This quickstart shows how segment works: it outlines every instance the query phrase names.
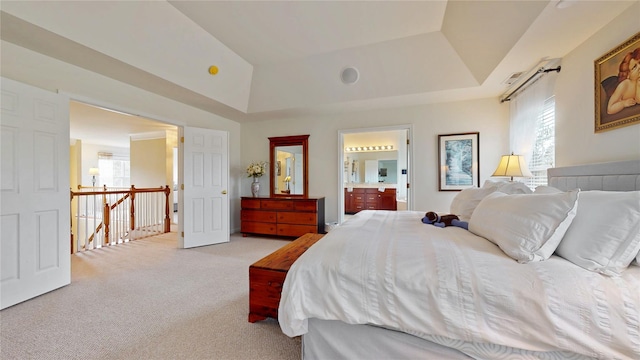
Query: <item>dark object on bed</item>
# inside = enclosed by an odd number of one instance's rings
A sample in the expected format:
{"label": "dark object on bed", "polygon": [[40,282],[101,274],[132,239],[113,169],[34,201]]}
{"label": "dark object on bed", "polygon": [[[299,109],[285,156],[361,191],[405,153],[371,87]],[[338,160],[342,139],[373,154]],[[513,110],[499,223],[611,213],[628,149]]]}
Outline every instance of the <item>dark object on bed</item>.
{"label": "dark object on bed", "polygon": [[431,211],[432,212],[427,212],[421,221],[426,224],[431,224],[438,227],[454,226],[463,228],[468,230],[468,223],[465,221],[460,221],[458,215],[450,214],[440,215],[436,213]]}

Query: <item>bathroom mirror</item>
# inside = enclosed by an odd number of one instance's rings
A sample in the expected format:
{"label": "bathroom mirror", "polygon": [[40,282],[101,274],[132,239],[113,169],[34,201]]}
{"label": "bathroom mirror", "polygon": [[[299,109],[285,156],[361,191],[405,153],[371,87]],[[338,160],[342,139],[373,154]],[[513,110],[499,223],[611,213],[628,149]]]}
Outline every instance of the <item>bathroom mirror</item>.
{"label": "bathroom mirror", "polygon": [[270,137],[270,197],[286,196],[285,197],[293,196],[308,197],[308,139],[309,135],[297,135],[294,136]]}

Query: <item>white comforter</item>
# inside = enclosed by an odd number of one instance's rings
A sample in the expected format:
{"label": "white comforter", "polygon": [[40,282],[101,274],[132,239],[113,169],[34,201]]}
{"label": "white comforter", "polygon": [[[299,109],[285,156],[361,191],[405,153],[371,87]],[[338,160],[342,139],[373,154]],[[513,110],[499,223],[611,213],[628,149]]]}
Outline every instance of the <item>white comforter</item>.
{"label": "white comforter", "polygon": [[546,261],[526,264],[520,264],[505,255],[496,245],[461,228],[449,227],[443,229],[421,223],[422,212],[363,211],[328,234],[304,253],[291,267],[284,284],[279,310],[279,324],[287,336],[298,336],[307,332],[307,318],[338,320],[351,324],[372,324],[402,331],[427,339],[442,337],[469,342],[501,345],[531,351],[566,351],[591,357],[607,359],[640,359],[640,266],[630,266],[621,277],[613,278],[585,270],[555,255]]}

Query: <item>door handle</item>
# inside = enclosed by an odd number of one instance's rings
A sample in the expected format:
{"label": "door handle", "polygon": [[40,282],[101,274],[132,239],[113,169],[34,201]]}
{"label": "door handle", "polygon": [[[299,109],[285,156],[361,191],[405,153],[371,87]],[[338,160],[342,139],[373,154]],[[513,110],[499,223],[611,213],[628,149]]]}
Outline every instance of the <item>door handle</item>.
{"label": "door handle", "polygon": [[227,191],[226,190],[222,190],[221,193],[223,194],[227,194]]}

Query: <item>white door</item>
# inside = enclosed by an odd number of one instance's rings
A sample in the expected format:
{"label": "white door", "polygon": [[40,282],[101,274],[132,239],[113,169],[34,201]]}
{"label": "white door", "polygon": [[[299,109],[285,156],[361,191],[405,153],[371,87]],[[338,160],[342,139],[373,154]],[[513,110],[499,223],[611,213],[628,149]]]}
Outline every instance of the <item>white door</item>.
{"label": "white door", "polygon": [[228,184],[228,133],[224,131],[197,128],[183,127],[181,131],[182,167],[181,192],[184,200],[179,202],[182,207],[179,211],[179,247],[187,248],[215,244],[229,241],[229,199],[227,194]]}
{"label": "white door", "polygon": [[0,257],[1,264],[0,297],[0,308],[5,308],[63,286],[70,283],[70,210],[69,159],[69,99],[65,96],[46,91],[4,78],[0,78],[2,90],[1,139],[1,215],[0,232],[1,236]]}

